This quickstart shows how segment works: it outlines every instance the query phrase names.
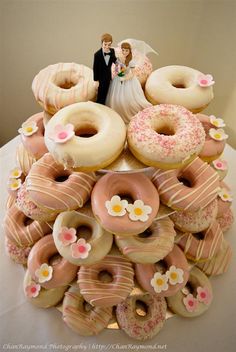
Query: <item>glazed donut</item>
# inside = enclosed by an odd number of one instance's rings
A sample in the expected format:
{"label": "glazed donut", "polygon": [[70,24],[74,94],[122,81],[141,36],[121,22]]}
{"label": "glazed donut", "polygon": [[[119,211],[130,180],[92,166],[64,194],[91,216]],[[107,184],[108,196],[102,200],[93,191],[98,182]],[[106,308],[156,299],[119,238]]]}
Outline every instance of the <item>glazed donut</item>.
{"label": "glazed donut", "polygon": [[126,140],[126,127],[121,117],[113,110],[103,105],[90,102],[73,104],[59,111],[47,124],[45,134],[45,142],[50,152],[59,163],[63,164],[65,168],[72,168],[79,171],[94,171],[105,167],[114,161],[122,151]]}
{"label": "glazed donut", "polygon": [[[134,272],[131,263],[125,258],[120,255],[115,255],[109,254],[101,261],[96,264],[88,266],[81,266],[78,275],[78,283],[82,294],[85,300],[94,306],[101,307],[109,307],[117,304],[126,299],[126,298],[130,293],[134,285]],[[109,273],[112,277],[112,282],[104,282],[99,279],[99,274],[105,271]]]}
{"label": "glazed donut", "polygon": [[210,102],[214,98],[212,85],[203,87],[199,85],[198,81],[203,75],[201,72],[189,67],[173,65],[160,68],[152,72],[148,78],[145,87],[145,94],[147,98],[153,105],[160,104],[173,104],[180,105],[195,113],[202,111]]}
{"label": "glazed donut", "polygon": [[[109,233],[102,229],[102,228],[94,218],[81,214],[75,211],[67,211],[69,212],[64,212],[58,215],[53,227],[53,235],[55,244],[59,253],[66,259],[70,262],[76,265],[88,265],[93,264],[101,260],[105,257],[110,250],[112,245],[113,240],[113,236]],[[84,242],[85,244],[81,246],[84,250],[82,257],[78,254],[78,256],[73,255],[73,245],[75,249],[76,247],[75,243],[78,239],[76,236],[76,229],[83,226],[87,226],[92,232],[91,238]],[[87,253],[86,250],[89,243],[89,250]],[[68,243],[67,239],[68,235],[70,239]],[[77,248],[80,248],[77,241]],[[84,232],[81,230],[82,234]]]}
{"label": "glazed donut", "polygon": [[189,294],[187,288],[180,290],[177,294],[173,296],[167,297],[167,303],[169,308],[175,313],[181,316],[189,318],[198,316],[204,313],[209,307],[212,301],[212,296],[213,296],[211,284],[209,280],[206,275],[197,268],[193,267],[191,271],[189,276],[188,283],[191,289]]}
{"label": "glazed donut", "polygon": [[[166,311],[167,307],[165,299],[161,297],[156,297],[147,293],[130,296],[124,301],[117,305],[116,312],[117,321],[120,327],[126,334],[135,339],[140,340],[144,340],[149,339],[153,337],[160,331],[163,326],[165,321]],[[139,302],[146,307],[147,311],[146,315],[142,316],[136,313],[137,306]]]}
{"label": "glazed donut", "polygon": [[26,120],[18,131],[21,135],[21,140],[26,150],[30,153],[31,157],[37,159],[41,158],[44,154],[48,152],[48,150],[45,144],[44,139],[44,132],[43,115],[43,111],[32,116]]}
{"label": "glazed donut", "polygon": [[208,164],[204,162],[198,157],[189,164],[181,169],[164,171],[159,169],[155,171],[152,177],[152,181],[156,187],[160,196],[161,201],[168,206],[176,210],[195,212],[201,209],[203,209],[215,199],[216,199],[219,189],[219,176]]}
{"label": "glazed donut", "polygon": [[13,243],[6,237],[5,240],[5,249],[7,254],[12,260],[18,264],[26,265],[27,263],[28,256],[31,249],[31,247],[27,247],[21,248],[17,246]]}
{"label": "glazed donut", "polygon": [[[74,283],[66,293],[63,302],[63,321],[74,331],[80,335],[85,336],[97,335],[100,332],[108,325],[109,321],[112,317],[112,307],[93,307],[88,304],[84,299],[80,292],[79,286]],[[88,309],[85,308],[87,303]]]}
{"label": "glazed donut", "polygon": [[228,208],[220,217],[217,217],[217,220],[221,228],[222,232],[225,232],[229,230],[232,225],[234,221],[234,215],[231,209],[232,208]]}
{"label": "glazed donut", "polygon": [[226,160],[220,159],[216,159],[210,163],[211,167],[217,172],[219,176],[219,180],[222,181],[226,176],[228,172],[228,164]]}
{"label": "glazed donut", "polygon": [[203,263],[197,263],[197,267],[203,271],[206,275],[210,276],[214,276],[219,275],[224,273],[228,270],[230,262],[232,258],[232,253],[233,255],[232,249],[229,243],[228,243],[224,238],[220,249],[218,253],[211,259],[210,260]]}
{"label": "glazed donut", "polygon": [[47,308],[55,306],[61,301],[68,286],[61,286],[56,288],[46,289],[40,286],[40,285],[33,281],[30,275],[28,269],[25,273],[23,284],[24,293],[27,299],[34,305],[40,308]]}
{"label": "glazed donut", "polygon": [[30,171],[31,167],[36,160],[27,150],[24,146],[23,143],[20,143],[17,148],[16,151],[16,157],[17,163],[25,176],[28,175],[29,171]]}
{"label": "glazed donut", "polygon": [[27,218],[25,214],[19,210],[17,206],[13,204],[7,211],[3,222],[3,226],[5,234],[8,240],[13,244],[20,248],[24,248],[31,247],[35,243],[42,237],[50,231],[50,228],[48,224],[42,222],[34,221],[31,219]]}
{"label": "glazed donut", "polygon": [[231,190],[229,186],[225,183],[222,180],[220,183],[220,188],[217,199],[218,203],[218,211],[217,216],[218,218],[223,216],[228,210],[232,204],[232,199]]}
{"label": "glazed donut", "polygon": [[136,158],[145,164],[156,168],[169,169],[178,168],[188,163],[199,154],[204,144],[205,138],[205,132],[199,121],[191,112],[180,106],[172,105],[163,104],[147,108],[135,115],[129,123],[127,135],[129,148]]}
{"label": "glazed donut", "polygon": [[[152,223],[158,211],[159,205],[159,196],[154,186],[151,182],[148,177],[141,173],[132,174],[108,173],[100,178],[93,189],[91,196],[91,203],[93,212],[95,217],[104,229],[117,235],[131,235],[144,232]],[[129,205],[127,200],[121,200],[120,196],[129,196],[134,203]]]}
{"label": "glazed donut", "polygon": [[171,220],[174,222],[175,227],[179,230],[183,232],[188,232],[195,233],[200,232],[208,228],[210,225],[216,218],[218,210],[217,199],[215,199],[210,203],[203,209],[199,209],[199,210],[195,212],[185,211],[179,211],[174,213],[170,215]]}
{"label": "glazed donut", "polygon": [[92,188],[96,180],[94,173],[87,173],[75,172],[68,170],[64,170],[63,166],[55,161],[51,154],[47,153],[41,159],[34,163],[26,179],[26,189],[31,200],[38,206],[49,212],[56,212],[58,213],[63,211],[76,209],[83,206],[84,203],[89,199]]}
{"label": "glazed donut", "polygon": [[163,260],[167,267],[167,269],[164,274],[162,268],[158,268],[158,264],[135,264],[135,275],[138,282],[143,289],[151,294],[156,295],[162,297],[166,297],[174,295],[185,286],[189,277],[189,269],[187,260],[182,250],[175,244],[172,250]]}
{"label": "glazed donut", "polygon": [[224,140],[215,140],[215,139],[211,137],[210,132],[209,134],[210,129],[216,129],[215,125],[211,123],[210,118],[209,116],[202,114],[196,114],[197,119],[198,118],[202,125],[204,129],[206,136],[205,143],[203,147],[203,148],[199,154],[199,157],[203,160],[207,162],[210,162],[220,157],[225,147],[226,141]]}
{"label": "glazed donut", "polygon": [[223,234],[219,224],[215,219],[211,224],[206,230],[202,231],[199,235],[204,235],[203,239],[197,237],[190,233],[177,233],[178,235],[176,238],[176,243],[183,249],[185,254],[187,258],[193,261],[197,262],[201,261],[202,262],[210,259],[218,253],[220,249],[223,239]]}
{"label": "glazed donut", "polygon": [[16,196],[11,194],[9,195],[8,196],[6,204],[6,209],[8,209],[15,204],[16,200]]}
{"label": "glazed donut", "polygon": [[96,94],[96,88],[93,79],[93,70],[86,66],[74,63],[57,63],[59,64],[50,65],[39,72],[35,77],[32,83],[32,88],[36,101],[48,112],[52,115],[62,108],[73,103],[95,100]]}
{"label": "glazed donut", "polygon": [[151,225],[145,232],[140,234],[127,237],[119,235],[115,236],[116,243],[123,255],[128,257],[128,259],[135,263],[154,263],[162,259],[172,250],[174,244],[174,240],[176,233],[172,222],[167,216],[166,218],[159,220],[154,221]]}
{"label": "glazed donut", "polygon": [[64,258],[60,256],[56,261],[52,262],[53,256],[59,255],[54,242],[52,235],[47,235],[42,238],[33,246],[28,258],[28,269],[31,276],[34,281],[41,284],[42,287],[49,289],[69,285],[76,276],[79,267],[70,263]]}

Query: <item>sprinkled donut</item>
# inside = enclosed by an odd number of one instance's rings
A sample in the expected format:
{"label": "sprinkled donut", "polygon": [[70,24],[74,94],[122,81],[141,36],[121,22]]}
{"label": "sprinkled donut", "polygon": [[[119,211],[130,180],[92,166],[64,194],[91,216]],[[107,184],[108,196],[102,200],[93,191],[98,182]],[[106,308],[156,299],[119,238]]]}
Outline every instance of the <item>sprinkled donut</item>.
{"label": "sprinkled donut", "polygon": [[26,189],[29,194],[29,196],[34,203],[48,211],[59,212],[76,209],[83,206],[84,203],[89,199],[92,188],[96,180],[94,173],[87,173],[75,172],[68,170],[64,170],[63,166],[55,161],[51,154],[47,153],[41,159],[34,163],[26,179]]}
{"label": "sprinkled donut", "polygon": [[147,81],[145,87],[145,94],[147,98],[153,105],[165,103],[166,104],[174,104],[183,106],[194,113],[202,111],[210,102],[214,98],[212,85],[215,83],[211,75],[205,75],[198,71],[192,68],[184,66],[172,65],[170,66],[162,67],[152,72]]}
{"label": "sprinkled donut", "polygon": [[[203,148],[199,154],[199,157],[203,160],[207,162],[210,162],[220,157],[225,147],[226,142],[226,138],[225,137],[227,136],[224,132],[221,127],[226,126],[223,122],[223,120],[215,118],[213,115],[209,116],[202,114],[197,114],[196,117],[198,118],[202,125],[205,131],[206,137],[205,142]],[[222,121],[222,123],[219,123],[218,120]]]}
{"label": "sprinkled donut", "polygon": [[206,275],[197,268],[193,267],[190,273],[188,281],[187,286],[181,290],[174,296],[167,297],[167,303],[169,308],[175,313],[186,318],[190,318],[198,316],[204,313],[208,309],[211,304],[213,295],[212,290],[211,284],[209,280]]}
{"label": "sprinkled donut", "polygon": [[231,247],[229,243],[228,243],[224,238],[220,249],[218,253],[211,259],[203,263],[197,263],[197,267],[203,271],[206,275],[210,276],[214,276],[222,274],[228,271],[229,265],[231,261],[233,252]]}
{"label": "sprinkled donut", "polygon": [[[156,297],[147,293],[130,296],[123,302],[117,305],[116,311],[116,315],[119,326],[126,334],[135,339],[140,340],[144,340],[149,339],[153,337],[160,331],[164,324],[165,320],[166,310],[167,306],[164,298],[160,297]],[[137,303],[141,302],[146,307],[147,311],[146,315],[142,316],[136,313]]]}
{"label": "sprinkled donut", "polygon": [[145,164],[151,166],[158,168],[169,169],[178,168],[188,163],[200,153],[205,141],[205,132],[199,120],[188,110],[181,106],[165,104],[160,105],[147,108],[135,115],[130,122],[128,128],[128,140],[129,148],[136,158]]}
{"label": "sprinkled donut", "polygon": [[216,220],[209,225],[209,228],[201,232],[201,235],[204,235],[203,239],[197,237],[190,233],[179,233],[176,239],[176,243],[183,249],[185,254],[187,258],[196,262],[209,260],[210,259],[217,254],[220,249],[223,239],[223,234],[219,224]]}
{"label": "sprinkled donut", "polygon": [[21,135],[21,139],[23,144],[26,149],[31,155],[33,158],[37,159],[41,158],[44,154],[48,152],[48,150],[45,144],[44,139],[44,130],[45,132],[43,121],[43,112],[36,114],[32,116],[23,123],[21,127],[18,131]]}
{"label": "sprinkled donut", "polygon": [[217,220],[220,226],[222,231],[225,232],[229,230],[232,225],[234,221],[234,215],[231,209],[232,208],[228,208],[220,217],[217,217]]}
{"label": "sprinkled donut", "polygon": [[121,117],[113,110],[103,105],[91,102],[86,102],[71,105],[62,109],[52,117],[46,126],[45,133],[45,142],[49,151],[59,163],[63,164],[65,168],[72,168],[78,171],[92,171],[104,168],[115,160],[122,151],[126,140],[126,127]]}
{"label": "sprinkled donut", "polygon": [[[121,174],[109,173],[100,178],[93,189],[91,197],[91,202],[93,213],[96,218],[107,231],[115,234],[128,235],[141,233],[149,227],[157,214],[159,207],[159,196],[154,186],[147,176],[141,173],[131,174]],[[132,199],[132,203],[128,203],[128,201],[124,199],[122,201],[122,197],[128,196]]]}
{"label": "sprinkled donut", "polygon": [[[102,229],[102,228],[94,218],[79,213],[75,211],[67,211],[69,212],[64,212],[58,215],[53,227],[53,233],[54,241],[59,253],[70,262],[76,265],[88,265],[96,263],[104,258],[110,250],[113,242],[113,235]],[[86,240],[83,238],[78,238],[76,235],[77,229],[83,226],[87,227],[92,231],[91,237]],[[83,230],[80,231],[83,235]]]}
{"label": "sprinkled donut", "polygon": [[219,190],[219,176],[208,164],[204,162],[198,157],[193,160],[193,161],[183,168],[178,170],[172,170],[164,171],[159,169],[155,171],[152,177],[152,181],[157,188],[161,201],[168,206],[177,210],[194,212],[204,208],[216,198]]}
{"label": "sprinkled donut", "polygon": [[80,335],[85,336],[97,335],[100,332],[107,326],[112,316],[112,307],[93,307],[86,302],[80,292],[79,286],[75,284],[70,287],[70,289],[65,293],[65,297],[63,301],[63,321],[74,331]]}
{"label": "sprinkled donut", "polygon": [[21,248],[17,246],[13,243],[6,237],[5,240],[5,247],[7,255],[15,262],[19,264],[26,265],[29,253],[30,253],[31,247],[27,247]]}
{"label": "sprinkled donut", "polygon": [[217,199],[215,199],[210,203],[203,209],[199,209],[199,210],[195,212],[185,211],[180,211],[176,212],[169,216],[174,223],[176,228],[183,232],[188,232],[195,233],[200,232],[208,228],[211,224],[216,218],[218,210]]}
{"label": "sprinkled donut", "polygon": [[61,286],[56,288],[46,289],[39,284],[34,281],[30,275],[28,269],[25,273],[23,284],[24,293],[27,299],[34,305],[41,308],[47,308],[55,306],[61,301],[68,286]]}
{"label": "sprinkled donut", "polygon": [[[88,266],[81,266],[78,275],[78,283],[82,294],[85,300],[94,306],[101,307],[109,307],[117,304],[126,299],[126,298],[130,293],[134,285],[134,272],[131,263],[125,258],[119,255],[113,255],[109,254],[101,261],[96,264]],[[104,282],[99,279],[99,273],[106,271],[112,276],[112,282]]]}
{"label": "sprinkled donut", "polygon": [[93,79],[93,73],[91,69],[86,66],[74,63],[59,63],[57,64],[51,65],[41,70],[35,77],[32,83],[32,88],[36,101],[48,112],[52,115],[62,108],[73,103],[95,100],[96,94],[96,88]]}
{"label": "sprinkled donut", "polygon": [[116,243],[123,255],[128,257],[132,262],[139,263],[154,263],[162,259],[172,250],[174,244],[174,240],[176,233],[172,222],[167,216],[166,218],[154,221],[148,229],[143,233],[136,235],[130,236],[126,236],[116,235],[115,238]]}
{"label": "sprinkled donut", "polygon": [[189,277],[189,269],[187,260],[182,250],[175,244],[172,250],[163,260],[167,267],[167,270],[163,271],[163,267],[158,267],[158,263],[154,264],[135,264],[135,272],[136,278],[138,282],[143,289],[147,291],[151,294],[156,295],[162,297],[166,297],[171,296],[175,294],[185,286]]}

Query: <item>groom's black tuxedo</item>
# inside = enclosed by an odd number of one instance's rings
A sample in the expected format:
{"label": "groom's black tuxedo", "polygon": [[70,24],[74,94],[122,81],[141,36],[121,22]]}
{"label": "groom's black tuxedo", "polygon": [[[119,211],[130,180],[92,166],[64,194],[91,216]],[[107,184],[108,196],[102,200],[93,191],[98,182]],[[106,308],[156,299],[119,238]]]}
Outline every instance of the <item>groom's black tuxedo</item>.
{"label": "groom's black tuxedo", "polygon": [[116,58],[114,49],[110,48],[110,58],[107,66],[104,56],[103,51],[102,49],[98,50],[94,55],[93,71],[94,73],[94,81],[99,81],[98,93],[97,98],[97,103],[104,104],[105,104],[105,102],[111,79],[111,65],[116,62]]}

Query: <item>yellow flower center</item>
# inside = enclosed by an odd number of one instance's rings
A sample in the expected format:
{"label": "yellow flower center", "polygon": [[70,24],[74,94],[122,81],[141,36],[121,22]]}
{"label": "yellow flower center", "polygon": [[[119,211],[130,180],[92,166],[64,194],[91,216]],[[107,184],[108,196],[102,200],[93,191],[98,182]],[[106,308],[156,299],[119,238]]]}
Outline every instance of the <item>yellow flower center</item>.
{"label": "yellow flower center", "polygon": [[177,273],[176,272],[172,272],[170,275],[171,279],[176,280],[177,276]]}
{"label": "yellow flower center", "polygon": [[141,208],[135,208],[134,211],[135,215],[139,215],[138,216],[142,215],[143,212]]}
{"label": "yellow flower center", "polygon": [[122,209],[121,205],[117,204],[112,207],[112,208],[114,212],[119,213]]}
{"label": "yellow flower center", "polygon": [[45,277],[49,276],[49,271],[48,270],[44,270],[42,273],[43,276]]}
{"label": "yellow flower center", "polygon": [[13,182],[11,185],[12,188],[17,188],[18,187],[18,183],[17,182]]}
{"label": "yellow flower center", "polygon": [[223,198],[227,199],[228,198],[228,194],[223,194]]}
{"label": "yellow flower center", "polygon": [[16,170],[14,171],[13,172],[13,176],[16,176],[16,178],[19,174],[20,173]]}
{"label": "yellow flower center", "polygon": [[222,137],[221,134],[217,133],[213,136],[217,139],[220,139]]}
{"label": "yellow flower center", "polygon": [[33,130],[34,129],[30,126],[28,127],[26,127],[26,132],[32,132]]}
{"label": "yellow flower center", "polygon": [[163,283],[164,283],[162,278],[158,278],[156,281],[156,284],[159,286],[163,285]]}

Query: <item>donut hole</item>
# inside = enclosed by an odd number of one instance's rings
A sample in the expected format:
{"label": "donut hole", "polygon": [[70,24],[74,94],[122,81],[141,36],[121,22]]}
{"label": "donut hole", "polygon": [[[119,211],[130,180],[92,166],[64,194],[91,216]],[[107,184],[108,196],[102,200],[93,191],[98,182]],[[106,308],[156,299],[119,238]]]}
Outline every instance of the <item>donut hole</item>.
{"label": "donut hole", "polygon": [[118,195],[121,199],[122,200],[127,200],[129,204],[130,203],[134,203],[135,199],[133,198],[131,194],[125,193],[124,194],[120,193]]}
{"label": "donut hole", "polygon": [[185,89],[189,87],[188,83],[183,79],[183,77],[180,78],[175,80],[171,82],[172,87],[176,88],[177,89]]}
{"label": "donut hole", "polygon": [[60,183],[61,182],[65,182],[69,177],[69,175],[60,175],[56,177],[55,176],[55,181]]}
{"label": "donut hole", "polygon": [[141,317],[145,317],[148,313],[149,309],[147,304],[141,300],[137,299],[135,303],[135,311],[137,315]]}
{"label": "donut hole", "polygon": [[169,125],[165,125],[165,124],[161,126],[155,128],[155,132],[159,134],[160,135],[170,136],[175,135],[175,131],[173,127]]}
{"label": "donut hole", "polygon": [[142,239],[142,238],[146,238],[151,237],[153,233],[151,229],[150,228],[146,229],[143,233],[138,234],[138,237]]}
{"label": "donut hole", "polygon": [[162,274],[164,274],[168,269],[167,263],[163,260],[161,260],[159,261],[154,264],[155,268],[155,270]]}
{"label": "donut hole", "polygon": [[89,125],[85,125],[80,127],[75,130],[75,135],[82,138],[88,138],[92,137],[98,133],[97,129],[93,126],[88,124]]}
{"label": "donut hole", "polygon": [[93,306],[84,300],[83,303],[83,309],[86,313],[90,312],[93,308]]}
{"label": "donut hole", "polygon": [[[78,78],[75,77],[76,73],[75,71],[67,73],[62,71],[57,73],[52,81],[53,81],[56,86],[62,89],[66,89],[66,90],[70,89],[78,84]],[[74,78],[73,76],[74,74]]]}
{"label": "donut hole", "polygon": [[179,176],[181,177],[178,177],[179,182],[182,182],[184,185],[185,186],[189,188],[193,187],[192,186],[192,181],[188,179],[183,176]]}
{"label": "donut hole", "polygon": [[25,227],[31,225],[34,220],[30,218],[26,217],[25,217],[23,221],[23,223]]}
{"label": "donut hole", "polygon": [[56,254],[50,257],[49,260],[49,265],[54,266],[60,263],[62,259],[62,258],[59,253],[56,253]]}
{"label": "donut hole", "polygon": [[77,238],[82,238],[86,240],[87,241],[91,239],[92,235],[92,228],[88,226],[84,225],[82,225],[76,228],[76,234]]}
{"label": "donut hole", "polygon": [[106,270],[101,270],[98,274],[98,280],[104,283],[111,283],[113,280],[113,275],[109,272]]}
{"label": "donut hole", "polygon": [[189,281],[188,281],[184,288],[181,290],[184,295],[193,294],[195,293],[195,290],[193,284]]}
{"label": "donut hole", "polygon": [[197,232],[199,233],[193,233],[192,235],[198,240],[204,240],[205,236],[205,234],[201,232]]}

